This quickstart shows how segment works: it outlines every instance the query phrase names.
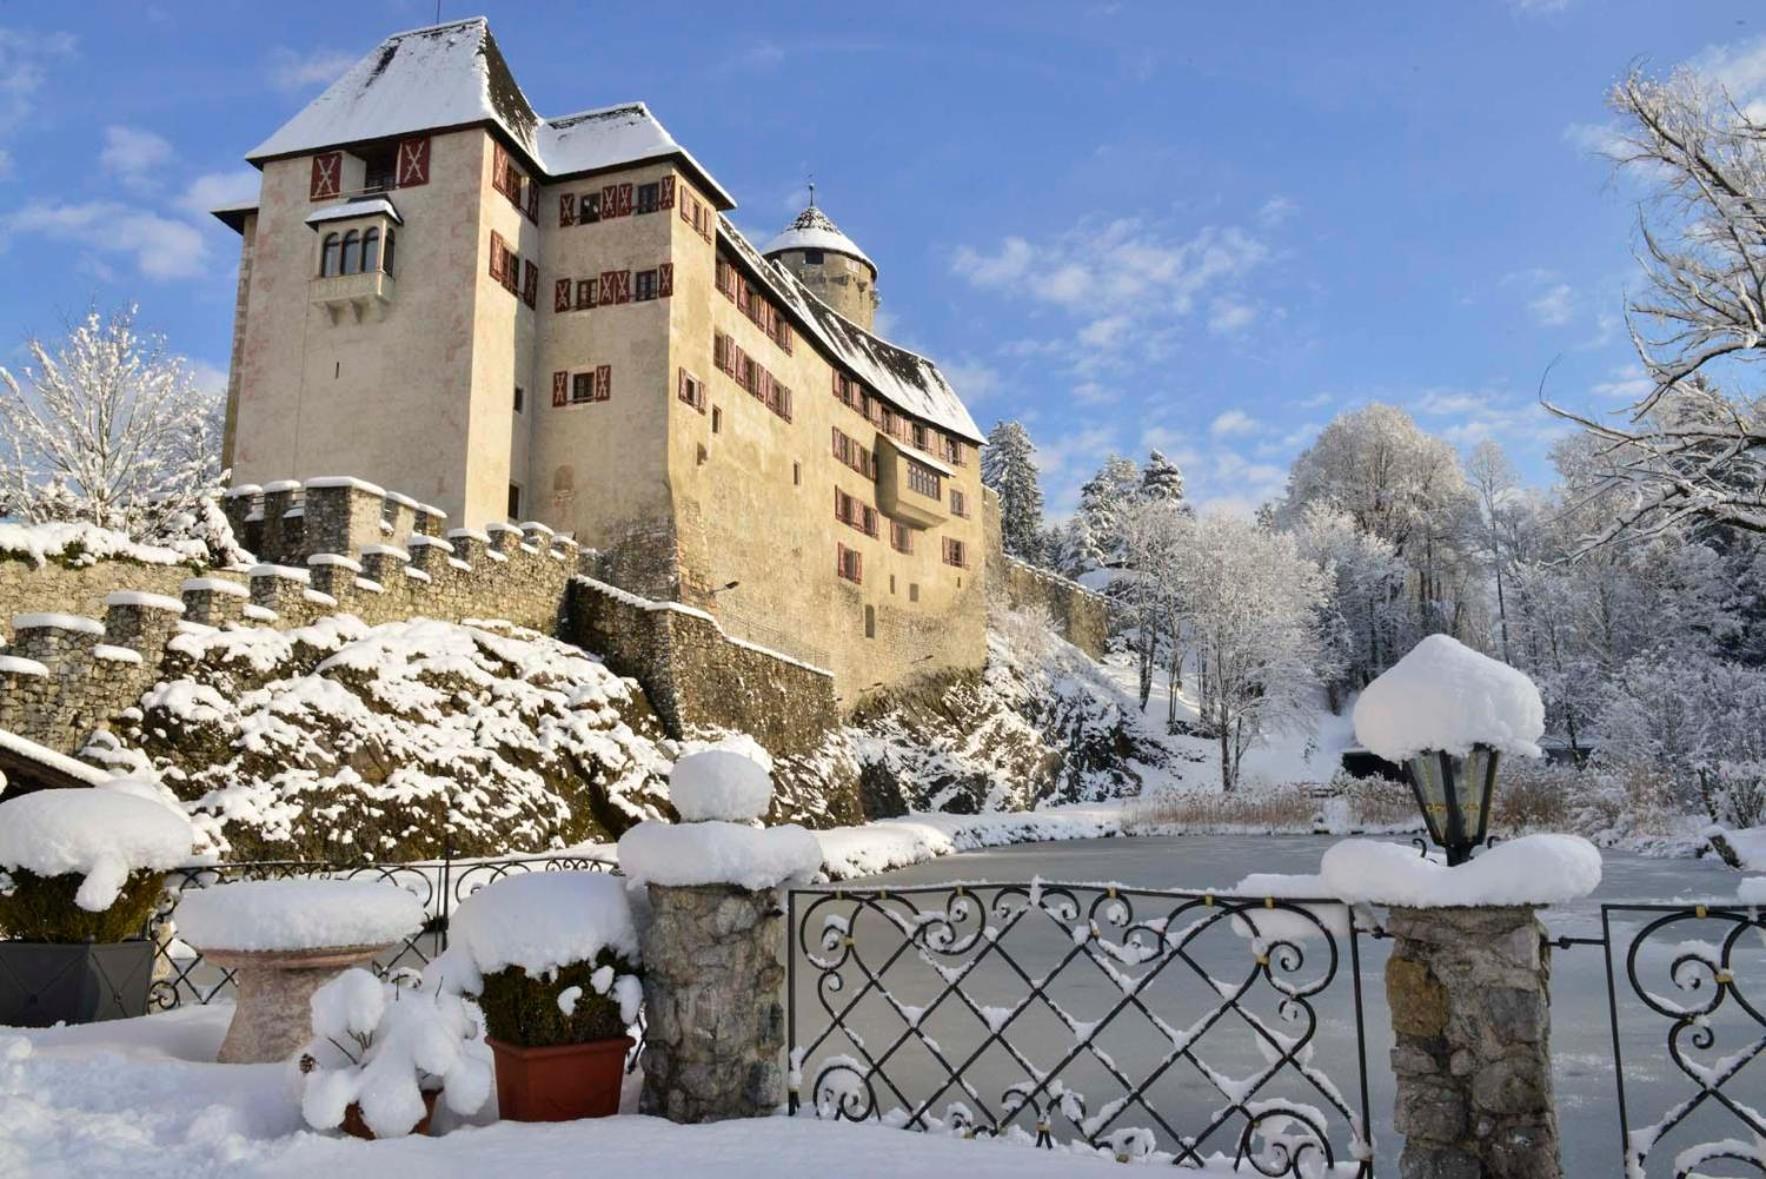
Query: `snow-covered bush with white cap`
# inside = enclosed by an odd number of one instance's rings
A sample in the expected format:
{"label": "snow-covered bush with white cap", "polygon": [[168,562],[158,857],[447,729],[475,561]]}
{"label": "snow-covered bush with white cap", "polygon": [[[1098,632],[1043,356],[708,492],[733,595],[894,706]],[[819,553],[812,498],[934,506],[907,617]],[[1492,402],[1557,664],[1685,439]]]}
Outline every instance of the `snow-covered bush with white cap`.
{"label": "snow-covered bush with white cap", "polygon": [[1356,737],[1366,750],[1397,764],[1428,749],[1463,756],[1479,743],[1509,754],[1537,757],[1542,753],[1537,743],[1544,730],[1544,708],[1538,689],[1527,675],[1506,664],[1478,653],[1443,633],[1427,636],[1401,660],[1367,686],[1352,712]]}
{"label": "snow-covered bush with white cap", "polygon": [[618,845],[620,870],[635,883],[686,886],[727,884],[758,891],[815,875],[822,867],[821,845],[809,831],[793,823],[766,828],[753,825],[767,812],[771,801],[770,759],[751,741],[725,741],[717,746],[688,753],[678,761],[670,780],[670,800],[685,822],[673,825],[654,821],[642,822],[622,835]]}
{"label": "snow-covered bush with white cap", "polygon": [[383,982],[368,970],[351,968],[318,989],[311,998],[313,1040],[299,1057],[302,1117],[316,1130],[334,1130],[343,1125],[352,1105],[375,1138],[389,1138],[407,1135],[430,1113],[424,1094],[439,1092],[448,1109],[464,1118],[483,1108],[491,1091],[493,1073],[487,1050],[478,1038],[477,1024],[460,996]]}
{"label": "snow-covered bush with white cap", "polygon": [[160,895],[165,872],[190,860],[195,835],[188,819],[170,807],[128,791],[96,786],[39,791],[0,801],[0,934],[25,940],[54,942],[113,941],[138,936]]}

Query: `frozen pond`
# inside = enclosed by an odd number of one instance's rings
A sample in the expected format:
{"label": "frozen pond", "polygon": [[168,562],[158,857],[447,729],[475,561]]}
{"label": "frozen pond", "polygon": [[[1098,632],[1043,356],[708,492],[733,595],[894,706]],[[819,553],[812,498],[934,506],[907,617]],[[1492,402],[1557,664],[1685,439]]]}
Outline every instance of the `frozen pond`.
{"label": "frozen pond", "polygon": [[[862,884],[921,885],[955,882],[1110,881],[1151,889],[1227,890],[1250,872],[1312,873],[1334,838],[1199,836],[1095,840],[1015,846],[953,856],[874,877]],[[1567,1169],[1573,1175],[1619,1174],[1622,1167],[1605,958],[1597,945],[1553,950],[1553,1053]],[[1552,935],[1598,936],[1603,901],[1733,900],[1739,876],[1710,861],[1649,859],[1624,853],[1606,853],[1603,885],[1595,898],[1547,914]],[[1663,1109],[1691,1093],[1666,1050],[1669,1021],[1622,1002],[1622,1029],[1632,1126],[1654,1121]],[[1396,1174],[1398,1141],[1391,1127],[1392,1083],[1387,1063],[1391,1039],[1382,986],[1388,943],[1363,937],[1361,947],[1370,1097],[1381,1174]],[[1353,1026],[1342,1006],[1327,1011],[1322,1007],[1317,1063],[1358,1102],[1353,1090]],[[1667,970],[1675,946],[1691,933],[1651,940],[1639,961],[1639,974],[1658,995],[1675,993]],[[1613,928],[1622,1001],[1625,992],[1624,951],[1648,915],[1615,913]],[[1766,1071],[1745,1071],[1727,1092],[1748,1100],[1766,1094]],[[917,1065],[904,1053],[897,1061],[907,1088],[939,1078],[930,1062]],[[1649,1173],[1671,1174],[1673,1150],[1657,1151]],[[1697,1139],[1737,1136],[1739,1125],[1710,1125]],[[1027,1036],[1061,1036],[1061,1029],[1038,1031],[1028,1020],[1011,1028]],[[1712,1059],[1744,1046],[1732,1037],[1716,1046]],[[1703,989],[1680,997],[1695,1002],[1711,993],[1708,978]],[[1755,942],[1751,968],[1766,966]],[[1350,989],[1339,982],[1330,991],[1346,998]],[[799,1004],[810,998],[800,975]],[[1164,1099],[1177,1104],[1185,1095],[1175,1091]],[[1174,1113],[1174,1123],[1195,1115]],[[1699,937],[1721,936],[1701,928]],[[1058,949],[1059,931],[1048,939]]]}

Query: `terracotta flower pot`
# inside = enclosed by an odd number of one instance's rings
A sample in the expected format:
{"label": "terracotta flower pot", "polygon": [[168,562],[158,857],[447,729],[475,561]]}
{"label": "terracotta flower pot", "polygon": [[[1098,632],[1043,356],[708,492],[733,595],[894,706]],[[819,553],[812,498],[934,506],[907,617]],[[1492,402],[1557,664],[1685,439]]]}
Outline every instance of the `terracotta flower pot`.
{"label": "terracotta flower pot", "polygon": [[[377,1137],[365,1122],[359,1103],[351,1103],[346,1109],[341,1127],[346,1134],[362,1139],[373,1140]],[[414,1136],[428,1136],[431,1121],[440,1093],[439,1089],[421,1093],[426,1112],[409,1133]]]}
{"label": "terracotta flower pot", "polygon": [[529,1122],[553,1122],[615,1115],[618,1111],[626,1056],[635,1041],[628,1037],[548,1047],[528,1048],[486,1037],[495,1057],[496,1083],[501,1118]]}

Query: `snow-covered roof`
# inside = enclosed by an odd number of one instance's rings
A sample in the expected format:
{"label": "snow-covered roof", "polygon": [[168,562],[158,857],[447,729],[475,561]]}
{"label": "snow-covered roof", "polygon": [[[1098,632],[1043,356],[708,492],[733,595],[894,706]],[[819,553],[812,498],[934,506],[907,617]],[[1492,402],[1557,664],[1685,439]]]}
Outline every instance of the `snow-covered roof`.
{"label": "snow-covered roof", "polygon": [[815,340],[871,389],[903,412],[931,423],[978,445],[986,441],[964,404],[931,360],[881,339],[840,315],[815,295],[784,267],[763,257],[727,218],[719,217],[721,235],[731,248]]}
{"label": "snow-covered roof", "polygon": [[516,82],[483,16],[392,35],[366,55],[315,99],[245,157],[253,163],[327,148],[447,128],[494,124],[548,176],[558,177],[676,155],[685,160],[726,208],[734,205],[733,199],[639,102],[546,120],[538,116]]}
{"label": "snow-covered roof", "polygon": [[850,237],[840,230],[822,210],[812,203],[801,212],[788,227],[766,244],[761,253],[770,258],[780,252],[792,250],[817,249],[840,253],[864,262],[875,274],[878,268]]}
{"label": "snow-covered roof", "polygon": [[402,225],[403,219],[391,201],[382,196],[365,199],[355,199],[320,208],[304,218],[307,225],[317,225],[329,222],[373,215],[386,215],[395,223]]}

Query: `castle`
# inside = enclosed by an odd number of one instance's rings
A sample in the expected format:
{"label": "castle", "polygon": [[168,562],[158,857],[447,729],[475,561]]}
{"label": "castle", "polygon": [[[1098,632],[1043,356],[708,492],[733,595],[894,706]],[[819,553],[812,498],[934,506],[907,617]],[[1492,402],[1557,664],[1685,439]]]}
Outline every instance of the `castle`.
{"label": "castle", "polygon": [[761,250],[726,219],[735,200],[640,102],[545,120],[529,106],[482,18],[391,36],[246,157],[263,172],[259,200],[215,212],[243,237],[225,434],[242,520],[302,510],[290,497],[316,477],[354,476],[409,507],[417,500],[470,531],[517,521],[540,525],[583,545],[582,570],[613,591],[711,614],[726,635],[831,673],[842,712],[876,692],[936,672],[980,667],[985,657],[985,544],[977,426],[935,364],[874,334],[878,268],[814,203]]}

